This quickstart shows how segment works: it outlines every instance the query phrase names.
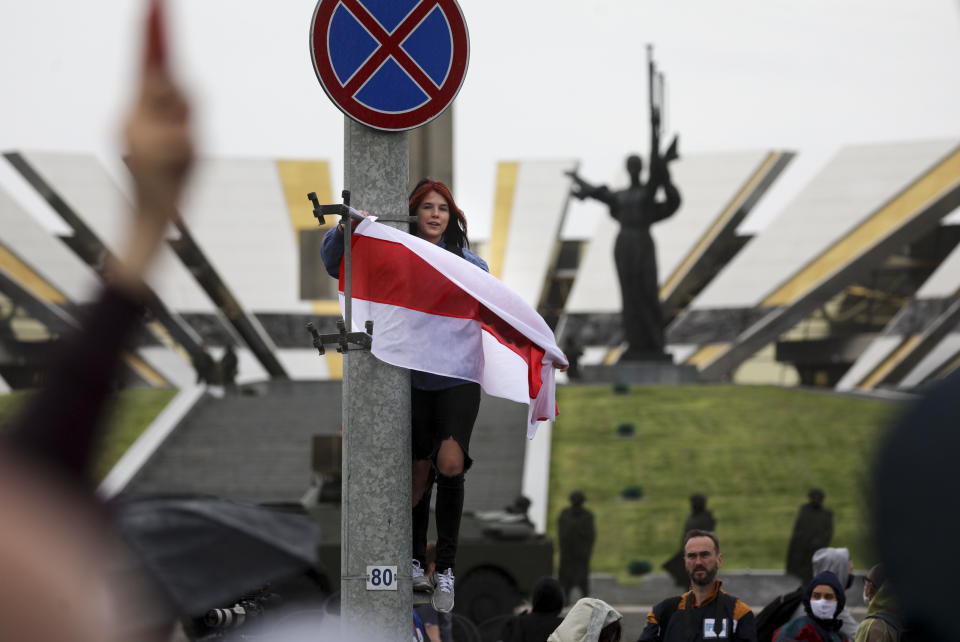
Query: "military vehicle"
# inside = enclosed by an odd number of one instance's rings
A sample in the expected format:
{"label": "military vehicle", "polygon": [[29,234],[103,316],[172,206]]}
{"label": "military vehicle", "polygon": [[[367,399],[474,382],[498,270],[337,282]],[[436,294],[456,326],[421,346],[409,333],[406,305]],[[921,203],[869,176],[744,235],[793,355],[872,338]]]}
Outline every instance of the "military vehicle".
{"label": "military vehicle", "polygon": [[[553,574],[553,541],[536,533],[524,514],[505,509],[492,511],[465,511],[461,525],[457,559],[457,586],[454,612],[467,618],[478,625],[494,617],[510,613],[525,598],[529,596],[533,586],[540,577]],[[305,503],[307,511],[327,527],[322,529],[322,539],[318,554],[324,575],[333,590],[337,590],[340,576],[340,480],[341,465],[339,436],[322,435],[313,437],[313,467],[317,482],[308,494]]]}

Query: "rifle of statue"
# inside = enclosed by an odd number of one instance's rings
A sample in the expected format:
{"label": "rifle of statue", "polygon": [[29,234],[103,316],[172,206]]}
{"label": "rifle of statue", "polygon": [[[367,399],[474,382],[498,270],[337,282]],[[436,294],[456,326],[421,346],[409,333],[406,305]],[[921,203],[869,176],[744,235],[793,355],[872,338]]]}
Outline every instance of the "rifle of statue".
{"label": "rifle of statue", "polygon": [[[660,180],[659,176],[667,164],[679,158],[678,147],[678,135],[674,136],[665,153],[660,154],[660,139],[662,132],[662,116],[665,112],[666,92],[665,74],[657,70],[656,64],[653,58],[653,46],[648,44],[647,48],[648,66],[648,84],[649,106],[651,129],[651,147],[649,159],[650,165],[649,181],[655,188]],[[574,195],[580,198],[589,197],[597,188],[583,180],[575,169],[564,172],[575,182]]]}
{"label": "rifle of statue", "polygon": [[659,179],[659,175],[667,164],[679,158],[678,149],[678,135],[674,136],[665,153],[660,154],[660,140],[663,125],[661,116],[665,113],[666,93],[666,85],[664,73],[658,70],[653,55],[653,46],[648,44],[647,48],[648,66],[648,88],[651,129],[650,174],[650,182],[656,186]]}

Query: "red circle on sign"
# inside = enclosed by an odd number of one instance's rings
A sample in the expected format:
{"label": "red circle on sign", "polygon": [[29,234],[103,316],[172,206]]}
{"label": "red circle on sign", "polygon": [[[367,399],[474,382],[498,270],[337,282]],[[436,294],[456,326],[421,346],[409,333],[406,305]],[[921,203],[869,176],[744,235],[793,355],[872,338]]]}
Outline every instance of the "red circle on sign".
{"label": "red circle on sign", "polygon": [[[441,114],[454,100],[464,80],[469,56],[469,39],[465,21],[456,0],[422,0],[390,35],[369,15],[359,0],[320,0],[316,6],[311,28],[311,54],[315,71],[323,89],[331,100],[344,114],[361,123],[380,130],[395,131],[407,130],[426,124]],[[440,7],[450,28],[452,52],[450,67],[439,89],[413,60],[408,65],[401,59],[410,57],[399,47],[402,42],[435,7]],[[426,103],[408,111],[393,113],[373,109],[354,98],[357,93],[387,58],[392,56],[429,98]],[[345,84],[341,84],[333,68],[328,47],[329,28],[335,11],[342,4],[366,29],[379,44],[371,55]]]}

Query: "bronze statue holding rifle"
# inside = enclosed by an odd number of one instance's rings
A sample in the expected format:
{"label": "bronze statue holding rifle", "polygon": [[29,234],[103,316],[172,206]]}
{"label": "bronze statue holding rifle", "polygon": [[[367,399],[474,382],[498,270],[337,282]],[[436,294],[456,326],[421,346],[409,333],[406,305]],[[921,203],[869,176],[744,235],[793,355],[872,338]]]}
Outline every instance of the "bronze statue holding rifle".
{"label": "bronze statue holding rifle", "polygon": [[657,72],[652,57],[652,48],[648,46],[651,131],[650,167],[646,183],[641,181],[642,159],[637,155],[630,155],[625,162],[631,184],[625,189],[614,191],[604,185],[594,186],[581,179],[576,172],[567,172],[576,183],[572,195],[579,199],[593,198],[607,204],[612,217],[620,223],[620,230],[615,243],[614,255],[622,298],[622,321],[628,349],[620,359],[630,361],[665,359],[663,318],[660,300],[655,245],[649,229],[653,224],[674,214],[680,207],[682,197],[670,178],[669,163],[678,158],[676,135],[665,153],[660,153],[661,120],[664,96],[664,76]]}

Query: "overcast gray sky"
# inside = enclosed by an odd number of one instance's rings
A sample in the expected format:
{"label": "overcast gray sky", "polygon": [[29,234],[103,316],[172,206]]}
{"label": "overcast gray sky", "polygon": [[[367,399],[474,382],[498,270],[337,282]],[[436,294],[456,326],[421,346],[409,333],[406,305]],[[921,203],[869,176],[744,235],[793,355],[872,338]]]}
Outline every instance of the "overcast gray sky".
{"label": "overcast gray sky", "polygon": [[[470,67],[456,103],[456,192],[477,236],[486,237],[492,208],[496,161],[535,158],[580,158],[583,175],[597,181],[616,180],[626,153],[648,149],[644,44],[652,41],[670,87],[669,126],[681,134],[681,152],[783,148],[800,151],[798,162],[761,206],[773,213],[836,146],[855,142],[960,137],[960,11],[957,0],[701,0],[678,2],[643,0],[461,0],[471,37]],[[342,115],[327,99],[314,76],[307,45],[314,0],[169,0],[171,40],[179,73],[195,100],[204,154],[331,159],[335,191],[342,181]],[[108,162],[115,158],[117,119],[126,104],[138,49],[142,3],[132,0],[5,2],[0,10],[0,147],[94,152]],[[580,205],[572,214],[584,224],[603,214],[594,207]],[[8,185],[17,179],[3,166],[0,181]]]}

